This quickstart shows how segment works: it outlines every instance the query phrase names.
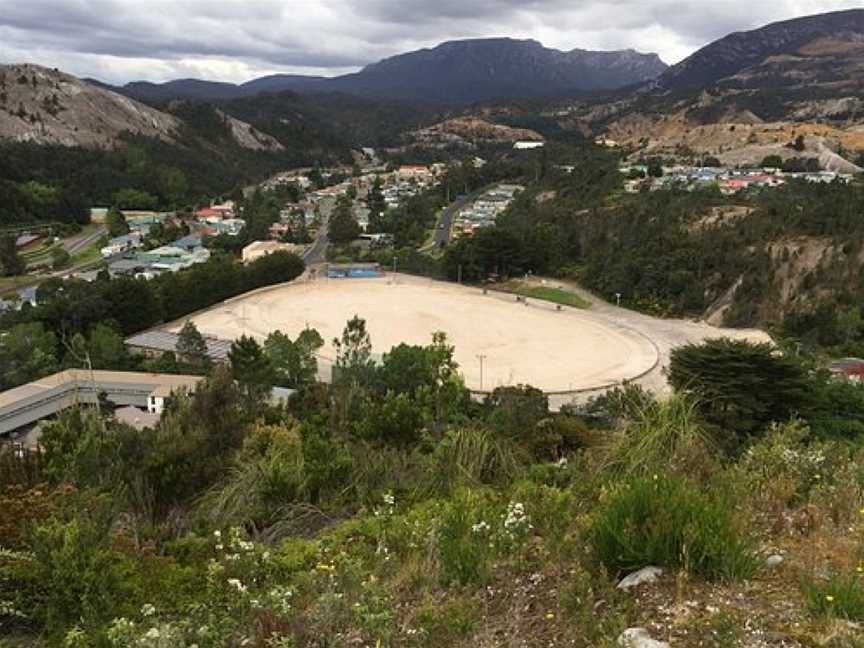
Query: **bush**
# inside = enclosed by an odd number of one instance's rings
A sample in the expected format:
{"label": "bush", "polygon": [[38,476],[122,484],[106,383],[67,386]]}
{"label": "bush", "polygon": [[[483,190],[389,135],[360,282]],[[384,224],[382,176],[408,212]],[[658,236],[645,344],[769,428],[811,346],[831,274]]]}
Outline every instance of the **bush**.
{"label": "bush", "polygon": [[611,571],[620,575],[649,565],[657,565],[683,569],[706,578],[729,580],[747,577],[754,573],[757,563],[750,540],[741,534],[734,521],[729,504],[721,498],[704,494],[687,481],[656,476],[652,478],[636,478],[624,483],[601,504],[590,522],[589,536],[592,547],[603,564]]}
{"label": "bush", "polygon": [[489,567],[493,552],[491,539],[493,514],[492,509],[493,505],[483,493],[474,491],[460,491],[449,500],[442,513],[437,533],[437,540],[442,579],[445,584],[456,583],[463,585],[484,582],[489,576]]}
{"label": "bush", "polygon": [[824,581],[820,582],[810,579],[803,581],[802,587],[809,609],[815,616],[834,618],[838,617],[853,621],[864,621],[864,575],[853,573],[839,575],[835,574]]}
{"label": "bush", "polygon": [[473,485],[509,482],[517,475],[522,464],[522,458],[512,442],[483,429],[465,428],[447,432],[430,459],[431,463],[428,472],[430,479],[429,490],[438,493],[445,493],[458,484]]}
{"label": "bush", "polygon": [[644,407],[630,412],[631,423],[613,442],[605,461],[605,468],[612,476],[652,474],[656,466],[664,466],[692,476],[707,476],[715,470],[718,450],[711,436],[705,431],[696,411],[696,404],[693,399],[680,395],[675,395],[664,401],[646,401]]}
{"label": "bush", "polygon": [[826,451],[826,446],[811,441],[809,428],[801,422],[794,421],[784,424],[774,424],[762,439],[749,448],[730,472],[728,483],[740,489],[741,496],[750,496],[752,503],[762,510],[775,511],[806,504],[809,500],[813,490],[826,481],[837,466],[832,466]]}
{"label": "bush", "polygon": [[813,386],[803,366],[794,358],[781,355],[771,344],[721,338],[707,340],[701,344],[691,344],[672,350],[668,375],[669,381],[675,390],[696,395],[701,413],[707,422],[733,435],[730,441],[735,444],[762,430],[771,422],[784,421],[811,405]]}

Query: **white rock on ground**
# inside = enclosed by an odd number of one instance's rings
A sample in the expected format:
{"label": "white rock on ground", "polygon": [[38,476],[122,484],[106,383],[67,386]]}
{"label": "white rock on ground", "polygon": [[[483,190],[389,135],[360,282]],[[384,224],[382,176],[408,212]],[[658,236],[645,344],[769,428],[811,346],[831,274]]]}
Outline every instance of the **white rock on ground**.
{"label": "white rock on ground", "polygon": [[670,644],[666,642],[653,639],[644,628],[628,628],[617,638],[617,644],[623,648],[670,648]]}
{"label": "white rock on ground", "polygon": [[633,587],[656,581],[658,577],[663,574],[663,569],[655,566],[648,566],[628,575],[617,584],[617,589],[624,590],[628,590]]}
{"label": "white rock on ground", "polygon": [[765,565],[770,568],[774,568],[780,565],[784,560],[783,556],[778,554],[774,554],[767,557],[765,561]]}

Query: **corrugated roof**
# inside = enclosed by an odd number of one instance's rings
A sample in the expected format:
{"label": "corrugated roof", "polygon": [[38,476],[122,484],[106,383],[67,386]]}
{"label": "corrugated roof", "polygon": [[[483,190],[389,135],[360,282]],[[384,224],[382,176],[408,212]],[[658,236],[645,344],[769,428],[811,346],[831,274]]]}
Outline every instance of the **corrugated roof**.
{"label": "corrugated roof", "polygon": [[[160,351],[168,351],[175,352],[179,335],[171,332],[155,329],[131,336],[125,340],[126,346],[132,346]],[[232,344],[232,340],[226,340],[209,336],[203,336],[207,347],[207,353],[210,358],[217,361],[226,361]]]}
{"label": "corrugated roof", "polygon": [[100,370],[89,371],[77,369],[70,369],[44,377],[32,382],[0,393],[0,407],[8,406],[26,398],[60,387],[80,382],[88,382],[139,385],[151,385],[154,389],[161,387],[177,388],[182,387],[192,388],[203,378],[199,376]]}

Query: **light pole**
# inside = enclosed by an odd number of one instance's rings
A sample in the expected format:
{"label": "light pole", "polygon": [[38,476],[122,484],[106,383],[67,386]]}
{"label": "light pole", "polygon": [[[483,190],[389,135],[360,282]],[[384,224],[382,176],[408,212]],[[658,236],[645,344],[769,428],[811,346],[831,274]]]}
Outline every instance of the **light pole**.
{"label": "light pole", "polygon": [[393,273],[395,276],[397,269],[397,263],[398,257],[394,255],[393,260]]}
{"label": "light pole", "polygon": [[615,293],[616,299],[616,306],[620,308],[621,293]]}
{"label": "light pole", "polygon": [[478,354],[476,357],[478,358],[480,365],[480,391],[483,392],[483,363],[487,356],[483,354]]}

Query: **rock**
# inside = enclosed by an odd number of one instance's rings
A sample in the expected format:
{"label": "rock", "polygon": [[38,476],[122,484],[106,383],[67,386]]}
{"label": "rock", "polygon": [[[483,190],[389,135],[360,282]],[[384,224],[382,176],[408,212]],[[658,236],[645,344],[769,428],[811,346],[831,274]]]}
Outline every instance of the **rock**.
{"label": "rock", "polygon": [[784,561],[784,557],[778,554],[772,554],[766,558],[765,563],[766,567],[770,568],[774,568],[780,565]]}
{"label": "rock", "polygon": [[623,648],[671,648],[669,643],[653,639],[644,628],[628,628],[617,638],[617,645]]}
{"label": "rock", "polygon": [[663,574],[663,569],[655,566],[648,566],[628,575],[617,584],[617,589],[624,590],[628,590],[633,587],[656,581],[658,577]]}

